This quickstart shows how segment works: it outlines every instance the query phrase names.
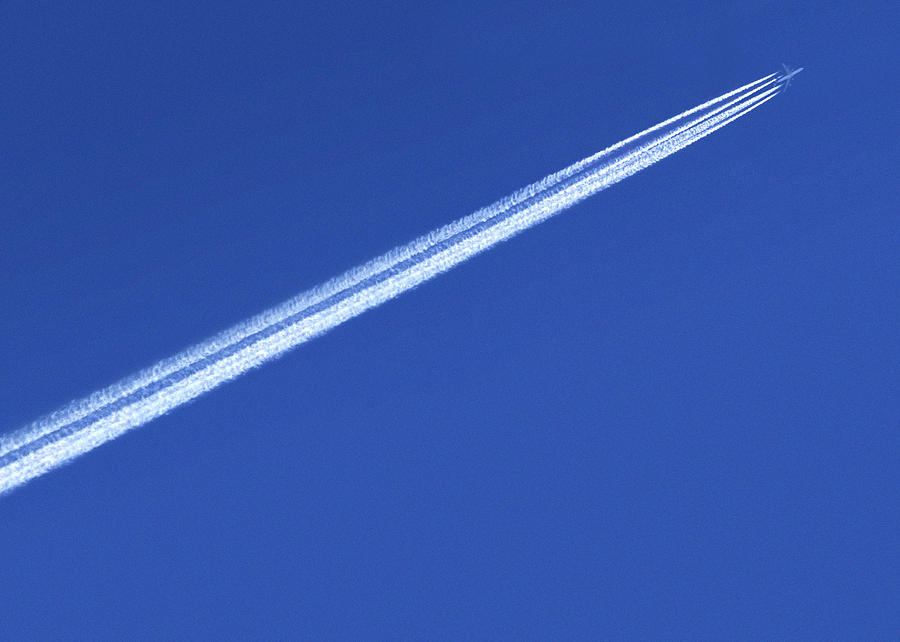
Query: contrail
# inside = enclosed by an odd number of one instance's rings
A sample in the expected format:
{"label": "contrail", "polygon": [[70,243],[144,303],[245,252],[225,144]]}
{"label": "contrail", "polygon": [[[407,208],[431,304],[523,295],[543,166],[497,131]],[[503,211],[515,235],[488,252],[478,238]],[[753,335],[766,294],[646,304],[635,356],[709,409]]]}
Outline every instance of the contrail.
{"label": "contrail", "polygon": [[333,327],[412,288],[459,263],[676,152],[763,104],[782,90],[787,76],[771,74],[684,112],[505,197],[499,201],[379,257],[124,380],[73,403],[13,433],[0,438],[0,494],[69,461],[128,430],[141,425]]}
{"label": "contrail", "polygon": [[34,439],[37,434],[46,434],[143,387],[152,381],[162,378],[297,312],[378,272],[470,226],[472,222],[482,220],[516,205],[523,200],[549,188],[602,158],[607,158],[626,146],[663,130],[671,136],[676,125],[693,122],[689,118],[721,106],[730,99],[774,78],[773,74],[689,110],[522,189],[486,208],[369,262],[242,323],[206,341],[131,377],[61,409],[24,430],[10,436],[0,436],[0,456]]}

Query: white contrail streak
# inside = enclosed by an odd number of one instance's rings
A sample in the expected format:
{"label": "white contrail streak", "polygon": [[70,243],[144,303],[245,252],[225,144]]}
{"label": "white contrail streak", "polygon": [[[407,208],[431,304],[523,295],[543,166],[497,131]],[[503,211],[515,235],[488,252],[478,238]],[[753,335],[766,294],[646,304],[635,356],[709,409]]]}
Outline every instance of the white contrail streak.
{"label": "white contrail streak", "polygon": [[493,204],[377,258],[122,381],[71,404],[14,433],[0,438],[0,494],[84,453],[134,427],[140,425],[339,324],[406,291],[478,253],[555,214],[691,144],[774,97],[783,87],[784,76],[772,74],[697,106],[522,189]]}
{"label": "white contrail streak", "polygon": [[676,116],[514,193],[498,202],[415,241],[392,251],[242,323],[208,340],[133,376],[63,408],[13,435],[0,436],[0,456],[19,447],[38,436],[51,432],[142,388],[151,382],[167,376],[242,339],[370,276],[470,226],[473,222],[489,218],[516,205],[525,199],[549,188],[602,158],[608,158],[624,147],[640,139],[649,140],[649,136],[664,130],[669,136],[674,135],[673,128],[680,124],[693,122],[690,117],[718,108],[733,98],[761,85],[771,85],[776,74],[772,74],[723,95]]}

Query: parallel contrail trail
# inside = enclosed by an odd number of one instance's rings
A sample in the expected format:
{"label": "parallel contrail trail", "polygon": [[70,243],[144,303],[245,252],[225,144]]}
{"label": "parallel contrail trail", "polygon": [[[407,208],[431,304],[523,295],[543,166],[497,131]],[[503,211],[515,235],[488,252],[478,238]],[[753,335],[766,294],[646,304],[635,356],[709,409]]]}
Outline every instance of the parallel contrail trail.
{"label": "parallel contrail trail", "polygon": [[412,288],[459,263],[676,152],[763,104],[782,90],[787,76],[771,74],[684,112],[520,190],[499,201],[379,257],[124,380],[73,403],[9,435],[0,437],[0,495],[82,454],[132,428],[137,427],[337,325]]}

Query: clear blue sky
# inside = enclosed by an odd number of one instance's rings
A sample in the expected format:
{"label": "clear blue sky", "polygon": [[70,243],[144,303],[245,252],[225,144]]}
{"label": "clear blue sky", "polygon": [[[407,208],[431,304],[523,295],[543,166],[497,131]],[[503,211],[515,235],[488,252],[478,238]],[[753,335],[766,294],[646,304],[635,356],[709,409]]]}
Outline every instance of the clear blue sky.
{"label": "clear blue sky", "polygon": [[414,638],[887,638],[897,634],[900,416],[900,226],[897,214],[897,10],[893,3],[621,3],[399,5],[277,2],[8,2],[0,5],[0,429],[8,431],[376,255],[695,104],[789,64],[808,67],[786,94],[696,145],[389,304],[0,499],[0,636],[5,639]]}

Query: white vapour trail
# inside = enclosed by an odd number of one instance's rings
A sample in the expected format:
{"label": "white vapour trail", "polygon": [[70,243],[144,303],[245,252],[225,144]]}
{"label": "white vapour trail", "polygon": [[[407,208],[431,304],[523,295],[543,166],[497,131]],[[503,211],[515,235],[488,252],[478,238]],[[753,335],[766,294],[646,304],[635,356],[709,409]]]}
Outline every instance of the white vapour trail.
{"label": "white vapour trail", "polygon": [[129,378],[96,392],[85,399],[76,401],[46,417],[10,435],[0,435],[0,456],[17,449],[39,437],[52,432],[135,392],[152,382],[168,376],[243,339],[371,276],[469,227],[474,223],[491,218],[548,189],[579,172],[589,165],[610,157],[639,139],[650,140],[650,136],[670,137],[678,133],[678,126],[693,123],[695,118],[721,108],[752,89],[757,90],[775,83],[776,74],[771,74],[711,100],[669,119],[522,189],[487,207],[375,259],[319,286],[295,297],[174,356],[164,360]]}
{"label": "white vapour trail", "polygon": [[476,254],[685,147],[762,104],[780,92],[782,78],[772,74],[676,116],[527,187],[486,208],[435,231],[259,315],[192,348],[69,406],[5,438],[0,447],[0,493],[5,492],[133,428],[142,424],[370,308],[388,300]]}

